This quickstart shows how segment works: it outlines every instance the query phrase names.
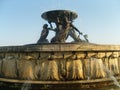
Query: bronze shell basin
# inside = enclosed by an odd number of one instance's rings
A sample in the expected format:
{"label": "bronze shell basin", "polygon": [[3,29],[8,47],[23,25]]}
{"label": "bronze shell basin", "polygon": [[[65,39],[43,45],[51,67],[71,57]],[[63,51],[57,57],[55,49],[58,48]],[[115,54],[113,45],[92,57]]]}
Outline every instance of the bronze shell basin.
{"label": "bronze shell basin", "polygon": [[71,21],[77,18],[78,16],[75,12],[68,10],[51,10],[53,11],[48,11],[42,14],[41,17],[46,20],[52,22],[56,22],[58,17],[61,17],[62,18],[66,16],[69,20],[70,21]]}

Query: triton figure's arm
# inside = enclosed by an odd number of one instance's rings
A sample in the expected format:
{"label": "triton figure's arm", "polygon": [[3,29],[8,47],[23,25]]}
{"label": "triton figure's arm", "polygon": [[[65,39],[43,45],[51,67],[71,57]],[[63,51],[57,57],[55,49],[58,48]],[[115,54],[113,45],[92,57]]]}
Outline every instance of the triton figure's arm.
{"label": "triton figure's arm", "polygon": [[72,28],[76,30],[79,34],[83,35],[83,33],[78,30],[73,24],[71,24]]}

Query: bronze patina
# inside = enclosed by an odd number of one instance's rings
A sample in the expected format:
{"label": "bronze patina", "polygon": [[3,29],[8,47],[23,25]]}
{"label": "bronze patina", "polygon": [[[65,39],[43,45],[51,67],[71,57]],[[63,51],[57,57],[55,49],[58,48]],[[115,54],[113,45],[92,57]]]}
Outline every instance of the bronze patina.
{"label": "bronze patina", "polygon": [[[73,38],[74,42],[81,42],[82,40],[80,39],[80,35],[82,35],[82,31],[81,33],[73,24],[73,20],[77,18],[78,15],[76,13],[69,10],[54,10],[52,11],[48,11],[42,14],[41,17],[46,20],[47,20],[50,25],[50,28],[43,29],[41,36],[37,43],[39,44],[40,43],[48,43],[48,40],[46,38],[42,39],[42,40],[40,39],[44,37],[44,35],[45,33],[45,36],[48,35],[49,30],[51,30],[55,31],[55,35],[51,40],[50,42],[53,43],[65,43],[69,35],[70,36]],[[53,28],[52,23],[54,23],[56,25],[54,29]],[[79,34],[78,36],[76,33],[76,32]],[[44,33],[43,32],[44,30]]]}

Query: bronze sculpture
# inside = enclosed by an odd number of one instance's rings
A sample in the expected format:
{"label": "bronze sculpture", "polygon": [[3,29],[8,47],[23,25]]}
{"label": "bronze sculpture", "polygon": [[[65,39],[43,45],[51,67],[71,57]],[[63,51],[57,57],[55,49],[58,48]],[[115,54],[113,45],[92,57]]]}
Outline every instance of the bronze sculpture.
{"label": "bronze sculpture", "polygon": [[49,35],[49,30],[53,28],[48,28],[48,25],[46,24],[43,25],[43,31],[42,29],[41,35],[38,41],[37,40],[37,44],[42,43],[48,43],[49,41],[47,39],[48,33]]}
{"label": "bronze sculpture", "polygon": [[[82,32],[79,31],[72,23],[75,18],[77,18],[77,14],[73,12],[66,10],[56,10],[52,11],[49,11],[42,14],[42,19],[43,17],[46,21],[47,20],[50,25],[51,29],[48,29],[51,30],[55,31],[55,35],[53,38],[52,36],[51,43],[65,43],[69,35],[70,36],[73,38],[74,42],[80,42],[84,41],[80,39],[80,35],[83,35]],[[55,29],[52,29],[53,28],[51,23],[55,23],[56,27]],[[40,40],[40,43],[49,42],[46,40],[44,41]],[[76,32],[78,32],[79,35],[77,36]],[[39,44],[38,41],[37,43]],[[86,38],[85,40],[87,40]]]}

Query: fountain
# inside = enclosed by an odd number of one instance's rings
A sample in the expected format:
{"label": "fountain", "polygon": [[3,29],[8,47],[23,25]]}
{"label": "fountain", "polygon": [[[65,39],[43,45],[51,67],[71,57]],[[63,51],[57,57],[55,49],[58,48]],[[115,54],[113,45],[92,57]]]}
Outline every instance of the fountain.
{"label": "fountain", "polygon": [[[72,24],[73,20],[77,18],[77,14],[74,12],[67,10],[54,10],[52,11],[48,11],[42,14],[42,18],[46,20],[49,23],[43,25],[43,29],[41,33],[41,37],[39,39],[36,44],[31,44],[20,46],[8,46],[0,47],[0,87],[7,88],[5,87],[14,88],[21,88],[21,90],[38,89],[65,89],[63,90],[70,89],[77,90],[79,89],[84,90],[88,89],[91,90],[98,89],[102,87],[108,86],[110,87],[115,84],[119,87],[120,87],[119,83],[120,77],[120,46],[118,45],[102,45],[91,43],[88,40],[86,35],[83,36],[85,36],[85,40],[80,39],[80,35],[84,35]],[[49,30],[55,31],[55,35],[50,39],[52,40],[47,40],[47,36],[49,35]],[[74,41],[72,42],[66,42],[68,35],[72,37]],[[53,23],[54,25],[55,28],[53,28]]]}

